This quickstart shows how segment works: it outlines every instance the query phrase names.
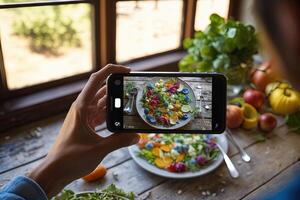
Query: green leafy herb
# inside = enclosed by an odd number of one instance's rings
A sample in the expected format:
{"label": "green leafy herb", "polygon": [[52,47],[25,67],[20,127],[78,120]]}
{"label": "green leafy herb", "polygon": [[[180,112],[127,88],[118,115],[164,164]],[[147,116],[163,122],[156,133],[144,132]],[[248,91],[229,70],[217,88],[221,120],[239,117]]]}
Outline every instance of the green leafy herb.
{"label": "green leafy herb", "polygon": [[256,136],[256,141],[259,142],[265,142],[266,141],[266,137],[264,133],[260,132],[258,132]]}
{"label": "green leafy herb", "polygon": [[136,88],[136,84],[133,82],[127,82],[125,85],[125,95],[129,95],[133,90],[134,89]]}
{"label": "green leafy herb", "polygon": [[187,49],[188,54],[179,63],[180,71],[199,72],[214,71],[224,73],[227,75],[230,83],[240,83],[245,80],[245,76],[249,71],[249,67],[252,63],[252,57],[258,50],[258,45],[255,30],[253,26],[244,24],[238,21],[230,20],[232,19],[226,20],[215,13],[210,16],[210,23],[205,31],[197,31],[194,36],[194,38],[186,38],[183,43],[184,48]]}
{"label": "green leafy herb", "polygon": [[135,198],[134,193],[132,192],[127,193],[122,190],[118,188],[113,184],[111,184],[105,189],[91,193],[83,194],[76,194],[71,190],[65,190],[58,196],[54,197],[54,200],[134,200]]}
{"label": "green leafy herb", "polygon": [[152,152],[146,149],[144,149],[140,151],[139,154],[141,157],[145,157],[150,163],[153,162],[154,162],[155,158],[155,157],[152,153]]}
{"label": "green leafy herb", "polygon": [[285,121],[289,128],[289,131],[295,132],[299,134],[300,134],[300,111],[297,112],[286,116]]}
{"label": "green leafy herb", "polygon": [[229,104],[236,105],[240,107],[242,107],[245,103],[244,99],[241,97],[237,97],[233,98],[232,100],[230,100]]}

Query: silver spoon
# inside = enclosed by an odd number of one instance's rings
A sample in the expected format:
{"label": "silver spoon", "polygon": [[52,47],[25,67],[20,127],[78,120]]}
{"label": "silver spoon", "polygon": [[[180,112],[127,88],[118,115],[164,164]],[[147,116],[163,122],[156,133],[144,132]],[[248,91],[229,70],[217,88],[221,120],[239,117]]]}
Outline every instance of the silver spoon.
{"label": "silver spoon", "polygon": [[225,162],[227,166],[227,168],[231,176],[231,177],[236,178],[240,177],[239,176],[239,173],[234,165],[224,150],[218,143],[216,143],[222,154]]}
{"label": "silver spoon", "polygon": [[129,99],[123,111],[128,114],[130,114],[132,112],[133,108],[134,99],[138,92],[137,88],[132,88],[132,89],[129,93],[128,97]]}
{"label": "silver spoon", "polygon": [[225,133],[227,137],[231,142],[238,150],[241,156],[242,160],[246,162],[250,162],[251,160],[251,158],[243,148],[239,145],[238,144],[235,140],[232,135],[232,133],[230,129],[226,128],[226,133]]}

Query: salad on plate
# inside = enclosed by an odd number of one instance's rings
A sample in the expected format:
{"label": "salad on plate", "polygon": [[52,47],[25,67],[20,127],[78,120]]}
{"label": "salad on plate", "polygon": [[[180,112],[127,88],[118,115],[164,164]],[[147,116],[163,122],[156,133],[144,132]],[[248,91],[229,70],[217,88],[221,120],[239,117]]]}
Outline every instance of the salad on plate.
{"label": "salad on plate", "polygon": [[165,80],[161,79],[154,81],[150,81],[146,83],[146,86],[143,90],[142,96],[140,100],[142,112],[143,112],[142,116],[147,123],[152,126],[157,127],[159,126],[167,128],[170,127],[176,127],[178,128],[186,124],[192,117],[194,110],[194,106],[195,100],[194,95],[192,90],[187,83],[178,78],[169,78]]}
{"label": "salad on plate", "polygon": [[141,134],[140,140],[138,144],[139,148],[138,155],[139,156],[158,168],[166,170],[170,172],[179,173],[190,171],[196,171],[210,164],[210,162],[217,158],[220,153],[218,148],[216,144],[217,140],[216,138],[209,135],[191,134]]}

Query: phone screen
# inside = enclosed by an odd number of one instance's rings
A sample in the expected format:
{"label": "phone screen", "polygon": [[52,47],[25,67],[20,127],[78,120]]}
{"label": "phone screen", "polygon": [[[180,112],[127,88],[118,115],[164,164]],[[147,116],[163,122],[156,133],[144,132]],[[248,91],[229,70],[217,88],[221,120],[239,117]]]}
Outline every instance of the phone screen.
{"label": "phone screen", "polygon": [[124,75],[123,80],[123,98],[122,102],[123,106],[123,129],[142,130],[150,130],[154,129],[167,130],[182,130],[189,131],[202,130],[212,130],[212,109],[213,111],[212,96],[213,82],[211,77],[162,76],[128,76]]}

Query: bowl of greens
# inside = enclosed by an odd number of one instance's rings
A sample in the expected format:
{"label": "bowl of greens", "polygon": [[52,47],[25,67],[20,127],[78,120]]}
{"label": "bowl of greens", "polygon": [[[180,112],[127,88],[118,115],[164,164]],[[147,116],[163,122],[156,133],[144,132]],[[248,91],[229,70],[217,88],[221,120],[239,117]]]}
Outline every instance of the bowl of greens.
{"label": "bowl of greens", "polygon": [[122,189],[118,188],[113,184],[111,184],[106,188],[102,190],[96,191],[88,191],[77,193],[73,191],[68,189],[64,190],[57,196],[52,199],[54,200],[105,200],[134,200],[135,196],[133,192],[129,192],[129,193],[123,191]]}
{"label": "bowl of greens", "polygon": [[146,123],[152,127],[160,129],[177,129],[184,126],[188,123],[193,119],[196,108],[196,98],[194,93],[191,87],[184,81],[179,78],[160,77],[156,77],[144,83],[142,90],[141,88],[137,94],[136,103],[136,107],[139,115]]}

